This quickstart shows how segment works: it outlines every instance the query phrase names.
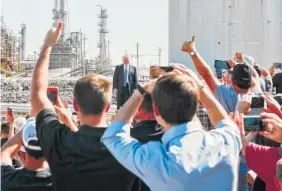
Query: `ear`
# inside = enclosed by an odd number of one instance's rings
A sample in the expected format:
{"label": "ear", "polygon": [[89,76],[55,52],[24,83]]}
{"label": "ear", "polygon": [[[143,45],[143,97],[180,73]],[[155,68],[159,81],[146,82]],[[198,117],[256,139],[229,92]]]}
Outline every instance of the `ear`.
{"label": "ear", "polygon": [[108,104],[105,109],[105,112],[108,112],[110,108],[110,104]]}
{"label": "ear", "polygon": [[78,112],[79,112],[79,108],[76,100],[74,98],[73,102],[73,106],[75,111]]}
{"label": "ear", "polygon": [[153,108],[154,114],[155,116],[159,116],[159,114],[160,116],[159,111],[157,107],[153,101]]}

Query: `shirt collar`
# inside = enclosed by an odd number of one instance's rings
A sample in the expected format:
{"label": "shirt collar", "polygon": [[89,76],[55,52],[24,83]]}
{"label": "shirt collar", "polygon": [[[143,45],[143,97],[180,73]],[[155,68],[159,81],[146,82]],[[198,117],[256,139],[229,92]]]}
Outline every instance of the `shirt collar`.
{"label": "shirt collar", "polygon": [[176,125],[172,127],[166,132],[165,133],[162,138],[162,141],[165,146],[167,146],[171,140],[175,139],[175,138],[183,135],[188,134],[199,131],[204,131],[201,124],[198,122],[195,121],[191,122],[185,123],[177,125]]}
{"label": "shirt collar", "polygon": [[106,129],[107,128],[97,127],[92,127],[87,125],[83,125],[79,127],[79,131],[78,132],[82,133],[80,134],[85,134],[90,136],[93,137],[102,137],[103,134]]}
{"label": "shirt collar", "polygon": [[129,64],[125,65],[123,62],[123,66],[124,70],[126,67],[128,69],[129,68]]}

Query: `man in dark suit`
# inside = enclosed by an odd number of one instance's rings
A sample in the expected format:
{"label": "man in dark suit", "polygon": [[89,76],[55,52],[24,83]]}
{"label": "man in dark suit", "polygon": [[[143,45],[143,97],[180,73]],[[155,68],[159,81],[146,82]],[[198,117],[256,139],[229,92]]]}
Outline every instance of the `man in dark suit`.
{"label": "man in dark suit", "polygon": [[123,105],[129,98],[132,94],[134,90],[135,89],[136,89],[138,84],[138,80],[136,68],[130,64],[129,65],[129,60],[128,56],[123,56],[122,60],[124,64],[118,65],[116,66],[113,78],[113,88],[114,92],[117,96],[117,109],[118,109],[123,106]]}

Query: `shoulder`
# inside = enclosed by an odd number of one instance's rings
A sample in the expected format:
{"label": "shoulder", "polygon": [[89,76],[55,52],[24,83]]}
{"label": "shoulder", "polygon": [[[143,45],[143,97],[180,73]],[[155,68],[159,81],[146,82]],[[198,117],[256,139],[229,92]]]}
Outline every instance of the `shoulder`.
{"label": "shoulder", "polygon": [[12,166],[6,163],[2,162],[1,163],[1,179],[3,182],[8,181],[10,180],[8,179],[12,179],[10,178],[14,176],[13,175],[17,170]]}

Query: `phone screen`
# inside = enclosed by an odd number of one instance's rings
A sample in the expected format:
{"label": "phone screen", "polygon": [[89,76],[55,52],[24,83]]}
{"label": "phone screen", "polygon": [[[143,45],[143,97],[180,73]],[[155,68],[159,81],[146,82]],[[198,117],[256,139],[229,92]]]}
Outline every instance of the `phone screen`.
{"label": "phone screen", "polygon": [[249,117],[244,117],[244,127],[246,132],[251,132],[255,131],[255,132],[259,131],[263,131],[264,129],[264,124],[260,116],[247,116]]}
{"label": "phone screen", "polygon": [[169,66],[151,66],[150,69],[150,78],[153,79],[158,78],[160,75],[165,74],[169,72],[173,71],[173,68]]}
{"label": "phone screen", "polygon": [[263,108],[265,105],[265,101],[263,97],[252,97],[251,106],[251,108]]}
{"label": "phone screen", "polygon": [[274,63],[275,70],[276,69],[282,69],[282,63]]}
{"label": "phone screen", "polygon": [[51,92],[47,92],[47,96],[54,106],[56,104],[57,100],[57,92],[55,91],[49,91]]}
{"label": "phone screen", "polygon": [[7,114],[12,117],[13,117],[13,112],[11,108],[7,108]]}
{"label": "phone screen", "polygon": [[229,65],[227,61],[217,60],[215,60],[215,65],[214,65],[216,72],[218,78],[221,79],[222,77],[222,71],[224,70],[228,70],[230,69]]}

